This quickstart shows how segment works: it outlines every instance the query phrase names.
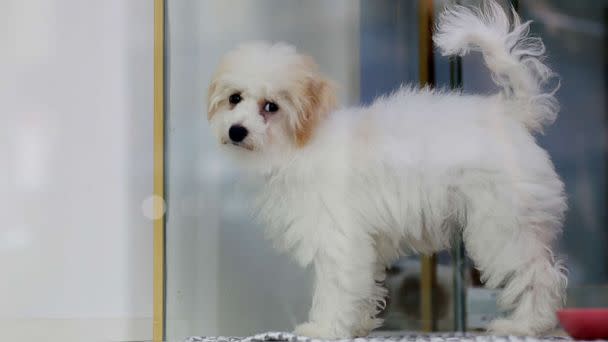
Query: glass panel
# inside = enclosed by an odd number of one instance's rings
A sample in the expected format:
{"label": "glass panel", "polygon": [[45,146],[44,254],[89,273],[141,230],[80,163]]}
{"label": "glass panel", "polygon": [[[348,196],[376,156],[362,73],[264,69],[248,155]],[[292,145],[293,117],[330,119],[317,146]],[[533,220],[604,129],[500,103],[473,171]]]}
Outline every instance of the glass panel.
{"label": "glass panel", "polygon": [[359,102],[359,2],[349,0],[329,1],[320,0],[306,1],[259,0],[255,1],[196,1],[168,0],[168,80],[167,191],[168,195],[167,234],[167,314],[166,327],[168,339],[180,339],[188,335],[248,335],[270,330],[291,331],[296,323],[304,322],[310,305],[311,277],[286,256],[278,254],[264,238],[263,228],[252,224],[248,209],[255,183],[243,182],[241,174],[224,162],[208,129],[206,119],[206,93],[210,78],[222,55],[239,43],[250,40],[287,41],[315,58],[323,72],[340,84],[341,101],[347,105]]}
{"label": "glass panel", "polygon": [[538,140],[551,154],[558,171],[565,181],[569,200],[569,208],[563,235],[560,241],[560,250],[569,268],[569,286],[568,307],[608,307],[608,223],[606,214],[608,189],[606,164],[608,160],[606,147],[608,78],[608,48],[606,37],[608,26],[608,0],[565,1],[535,1],[521,2],[521,14],[536,21],[532,32],[543,37],[549,53],[549,62],[561,78],[561,86],[558,95],[562,109],[558,121]]}
{"label": "glass panel", "polygon": [[[379,95],[390,93],[402,83],[418,84],[418,2],[393,0],[332,1],[260,0],[253,2],[231,0],[217,1],[169,0],[168,5],[168,73],[167,271],[167,338],[180,339],[188,335],[248,335],[270,330],[291,331],[295,324],[305,321],[311,300],[312,276],[310,270],[303,270],[287,257],[277,253],[264,238],[263,228],[251,223],[248,208],[259,183],[248,179],[220,155],[206,123],[205,96],[208,84],[221,55],[241,42],[258,39],[289,42],[316,59],[322,71],[340,85],[341,103],[348,105],[367,104]],[[547,45],[550,65],[562,76],[562,87],[557,95],[563,107],[558,121],[537,139],[549,152],[566,184],[570,206],[559,251],[570,269],[569,306],[608,306],[608,263],[606,217],[606,133],[606,9],[608,1],[519,1],[520,12],[525,19],[533,19],[532,32],[541,36]],[[420,330],[420,263],[416,257],[399,259],[389,270],[385,284],[390,295],[381,330]],[[469,261],[465,271],[467,325],[470,330],[485,328],[490,318],[500,315],[495,303],[497,291],[483,289],[479,275]],[[450,253],[438,254],[436,301],[439,330],[453,330],[453,288],[454,272]],[[496,91],[479,54],[463,58],[464,92],[488,94]],[[435,55],[436,87],[448,88],[450,76],[448,59]],[[436,10],[445,2],[435,1]],[[461,1],[477,5],[481,1]]]}
{"label": "glass panel", "polygon": [[[607,72],[606,35],[608,15],[608,0],[587,0],[579,1],[557,0],[545,1],[519,1],[519,11],[522,17],[534,21],[531,27],[532,34],[542,38],[546,46],[548,56],[547,62],[560,77],[561,85],[557,95],[561,108],[557,121],[546,129],[545,134],[538,136],[538,143],[549,152],[559,174],[565,182],[569,205],[563,233],[559,240],[559,257],[565,260],[569,272],[568,307],[608,307],[608,235],[606,210],[607,202],[606,156]],[[478,53],[464,58],[464,87],[466,92],[477,93],[490,93],[495,88]],[[473,302],[473,311],[482,305]]]}

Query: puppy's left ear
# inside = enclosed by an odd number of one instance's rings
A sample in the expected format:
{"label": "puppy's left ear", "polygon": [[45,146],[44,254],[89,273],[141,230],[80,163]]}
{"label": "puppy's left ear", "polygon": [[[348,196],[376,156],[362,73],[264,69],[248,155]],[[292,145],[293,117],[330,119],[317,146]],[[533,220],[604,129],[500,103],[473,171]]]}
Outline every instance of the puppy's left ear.
{"label": "puppy's left ear", "polygon": [[207,117],[209,121],[216,112],[219,107],[221,103],[221,99],[218,93],[219,92],[217,80],[213,79],[208,88],[207,97]]}
{"label": "puppy's left ear", "polygon": [[332,82],[320,76],[309,79],[305,87],[303,97],[303,105],[300,110],[295,132],[295,141],[298,148],[306,145],[311,138],[315,130],[323,119],[332,111],[336,108],[337,102],[336,87]]}

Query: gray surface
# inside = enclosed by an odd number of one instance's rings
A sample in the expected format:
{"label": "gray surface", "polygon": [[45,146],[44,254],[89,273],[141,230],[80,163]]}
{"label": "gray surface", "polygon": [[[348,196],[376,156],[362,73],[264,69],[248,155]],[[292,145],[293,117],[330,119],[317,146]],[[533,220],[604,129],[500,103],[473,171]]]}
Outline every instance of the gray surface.
{"label": "gray surface", "polygon": [[[408,334],[389,336],[370,336],[363,338],[335,340],[342,342],[350,341],[357,342],[419,342],[423,342],[427,341],[432,342],[455,341],[480,342],[515,342],[558,341],[571,341],[571,339],[566,337],[548,337],[540,338],[507,336],[495,336],[455,333],[422,334],[406,333]],[[300,336],[289,333],[275,332],[269,332],[247,337],[199,337],[195,336],[185,339],[185,342],[263,342],[276,341],[305,342],[322,341],[324,340]]]}

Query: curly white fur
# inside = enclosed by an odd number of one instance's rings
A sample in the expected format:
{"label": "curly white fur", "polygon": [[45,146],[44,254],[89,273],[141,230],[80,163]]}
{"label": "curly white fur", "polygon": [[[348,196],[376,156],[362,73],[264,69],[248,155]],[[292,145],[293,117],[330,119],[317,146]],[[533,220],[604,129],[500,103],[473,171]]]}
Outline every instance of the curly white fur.
{"label": "curly white fur", "polygon": [[[453,6],[440,17],[435,41],[445,54],[464,53],[473,48],[481,51],[496,83],[503,88],[503,93],[487,97],[405,88],[375,101],[370,107],[334,109],[333,85],[319,73],[311,58],[300,55],[288,44],[248,43],[229,53],[222,61],[209,89],[209,120],[213,131],[227,153],[233,154],[243,166],[266,175],[266,184],[257,201],[257,213],[278,249],[291,252],[302,265],[312,264],[316,275],[314,296],[308,322],[297,327],[295,332],[314,337],[332,338],[364,335],[381,324],[377,316],[387,291],[381,286],[385,267],[406,252],[432,253],[449,247],[453,234],[463,234],[467,250],[490,288],[504,286],[498,304],[513,311],[508,318],[493,322],[491,329],[498,334],[540,335],[555,325],[555,311],[563,303],[566,278],[561,263],[554,258],[551,247],[560,230],[566,206],[563,186],[546,151],[539,147],[531,134],[556,118],[557,104],[552,92],[543,92],[543,85],[553,73],[538,59],[544,50],[541,40],[527,37],[529,23],[521,23],[517,15],[512,26],[498,4],[488,0],[482,11]],[[236,143],[228,132],[234,124],[247,128],[248,135]],[[267,101],[278,105],[278,112],[265,111]],[[239,94],[239,103],[229,103],[231,94]]]}

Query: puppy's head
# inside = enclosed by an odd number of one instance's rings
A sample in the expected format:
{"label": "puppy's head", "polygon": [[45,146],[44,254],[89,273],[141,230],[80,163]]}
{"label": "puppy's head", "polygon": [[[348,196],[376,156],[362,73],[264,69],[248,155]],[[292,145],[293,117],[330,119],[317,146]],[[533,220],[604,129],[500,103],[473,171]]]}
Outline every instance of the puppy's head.
{"label": "puppy's head", "polygon": [[214,134],[221,144],[241,155],[280,154],[303,147],[311,140],[318,125],[335,106],[336,102],[334,88],[331,82],[322,77],[312,58],[298,54],[294,47],[282,43],[272,44],[261,42],[252,42],[240,46],[223,57],[209,87],[208,96],[208,118]]}

